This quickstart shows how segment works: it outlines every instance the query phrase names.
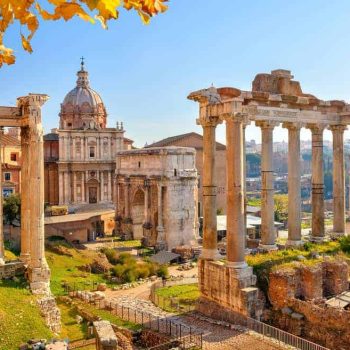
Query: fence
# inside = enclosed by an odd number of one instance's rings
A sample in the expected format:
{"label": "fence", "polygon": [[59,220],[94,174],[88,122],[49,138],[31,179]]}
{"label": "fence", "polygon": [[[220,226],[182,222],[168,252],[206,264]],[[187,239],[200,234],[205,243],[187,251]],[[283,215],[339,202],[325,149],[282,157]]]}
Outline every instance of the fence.
{"label": "fence", "polygon": [[198,284],[198,278],[184,278],[180,280],[173,280],[157,282],[153,284],[151,288],[150,299],[154,304],[165,310],[173,312],[176,311],[180,313],[184,313],[194,311],[196,307],[196,303],[192,300],[186,300],[182,298],[174,297],[164,297],[157,294],[156,290],[160,288],[167,287],[182,285]]}
{"label": "fence", "polygon": [[202,333],[195,330],[191,327],[184,324],[170,317],[164,317],[156,316],[150,313],[121,305],[114,301],[108,301],[102,298],[96,298],[92,293],[84,291],[72,291],[68,294],[73,297],[79,298],[92,305],[100,309],[108,310],[113,315],[117,316],[123,320],[133,323],[142,325],[144,327],[157,332],[169,335],[171,337],[172,341],[177,340],[181,343],[182,348],[187,349],[195,347],[198,348],[202,348],[203,341],[203,337]]}
{"label": "fence", "polygon": [[[285,344],[301,350],[330,350],[322,346],[277,328],[270,325],[248,317],[241,314],[230,311],[230,322],[234,324],[239,324],[266,337],[273,338],[281,344]],[[157,282],[152,285],[150,298],[154,304],[165,309],[175,309],[179,312],[189,312],[197,309],[197,302],[195,301],[187,305],[181,302],[178,298],[162,297],[156,294],[156,290],[167,286],[170,286],[199,283],[197,278],[186,278],[178,281],[166,281],[166,283],[161,282]]]}

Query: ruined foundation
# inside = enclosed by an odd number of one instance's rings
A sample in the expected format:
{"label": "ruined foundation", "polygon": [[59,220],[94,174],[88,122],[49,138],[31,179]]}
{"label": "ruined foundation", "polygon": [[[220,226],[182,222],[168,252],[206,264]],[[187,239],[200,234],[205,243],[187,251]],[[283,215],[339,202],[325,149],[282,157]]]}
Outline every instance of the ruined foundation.
{"label": "ruined foundation", "polygon": [[211,261],[200,259],[198,264],[199,268],[199,283],[201,294],[201,298],[198,304],[198,311],[210,317],[222,319],[224,315],[227,321],[234,319],[236,313],[254,318],[259,319],[262,313],[263,307],[263,303],[260,297],[259,289],[255,287],[256,279],[251,267],[236,269],[218,261]]}

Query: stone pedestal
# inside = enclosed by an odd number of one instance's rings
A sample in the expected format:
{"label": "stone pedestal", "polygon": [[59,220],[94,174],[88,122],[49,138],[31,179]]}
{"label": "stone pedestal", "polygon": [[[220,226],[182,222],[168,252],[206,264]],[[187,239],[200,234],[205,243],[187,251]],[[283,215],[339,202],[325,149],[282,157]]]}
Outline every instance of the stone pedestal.
{"label": "stone pedestal", "polygon": [[247,267],[239,269],[235,268],[218,261],[211,261],[200,259],[198,264],[199,272],[199,285],[201,293],[201,303],[199,303],[199,311],[209,316],[214,316],[216,308],[222,307],[232,312],[255,318],[259,318],[262,311],[262,306],[258,298],[258,288],[255,287],[256,282],[256,278],[251,267]]}

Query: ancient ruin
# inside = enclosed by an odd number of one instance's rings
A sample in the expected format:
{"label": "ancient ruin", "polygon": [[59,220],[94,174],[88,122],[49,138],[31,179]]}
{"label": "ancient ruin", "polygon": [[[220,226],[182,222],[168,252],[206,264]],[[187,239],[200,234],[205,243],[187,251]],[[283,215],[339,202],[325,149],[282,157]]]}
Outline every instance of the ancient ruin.
{"label": "ancient ruin", "polygon": [[[204,219],[203,250],[199,265],[200,288],[203,302],[214,307],[204,306],[202,311],[207,312],[211,309],[221,306],[255,317],[261,314],[260,303],[253,302],[258,299],[258,290],[254,286],[255,279],[252,270],[245,262],[245,245],[246,235],[244,222],[245,218],[244,132],[245,126],[253,122],[262,129],[262,230],[261,249],[273,251],[276,247],[273,225],[274,201],[273,203],[274,183],[272,161],[273,128],[279,124],[288,129],[289,143],[288,196],[289,194],[288,246],[297,246],[301,244],[300,173],[300,129],[307,126],[312,132],[312,231],[310,239],[319,243],[325,239],[324,219],[323,172],[322,162],[323,156],[323,132],[327,127],[333,132],[333,140],[334,234],[342,236],[345,232],[345,196],[343,134],[350,119],[350,106],[341,100],[323,101],[310,94],[303,93],[299,82],[294,81],[290,71],[279,69],[267,74],[258,74],[252,84],[252,92],[230,87],[216,88],[212,87],[190,93],[188,98],[199,103],[199,116],[196,122],[202,126],[204,139],[203,162],[203,213]],[[217,248],[216,198],[215,159],[215,126],[226,121],[227,167],[227,259],[225,263],[217,261],[220,257]]]}
{"label": "ancient ruin", "polygon": [[166,249],[170,250],[178,246],[195,244],[198,237],[197,192],[198,188],[197,173],[195,166],[195,150],[191,148],[179,147],[162,147],[158,148],[147,148],[139,150],[122,151],[117,154],[116,163],[116,234],[128,239],[142,239],[145,245],[154,246],[158,249]]}

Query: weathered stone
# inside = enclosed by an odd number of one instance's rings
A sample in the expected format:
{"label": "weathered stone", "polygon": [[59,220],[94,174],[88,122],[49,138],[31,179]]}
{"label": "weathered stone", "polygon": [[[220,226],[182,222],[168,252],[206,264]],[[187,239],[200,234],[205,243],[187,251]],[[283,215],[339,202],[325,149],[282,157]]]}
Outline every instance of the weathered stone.
{"label": "weathered stone", "polygon": [[96,337],[96,349],[99,350],[116,350],[118,345],[118,341],[115,333],[109,321],[96,321],[93,323],[94,329],[94,333]]}

